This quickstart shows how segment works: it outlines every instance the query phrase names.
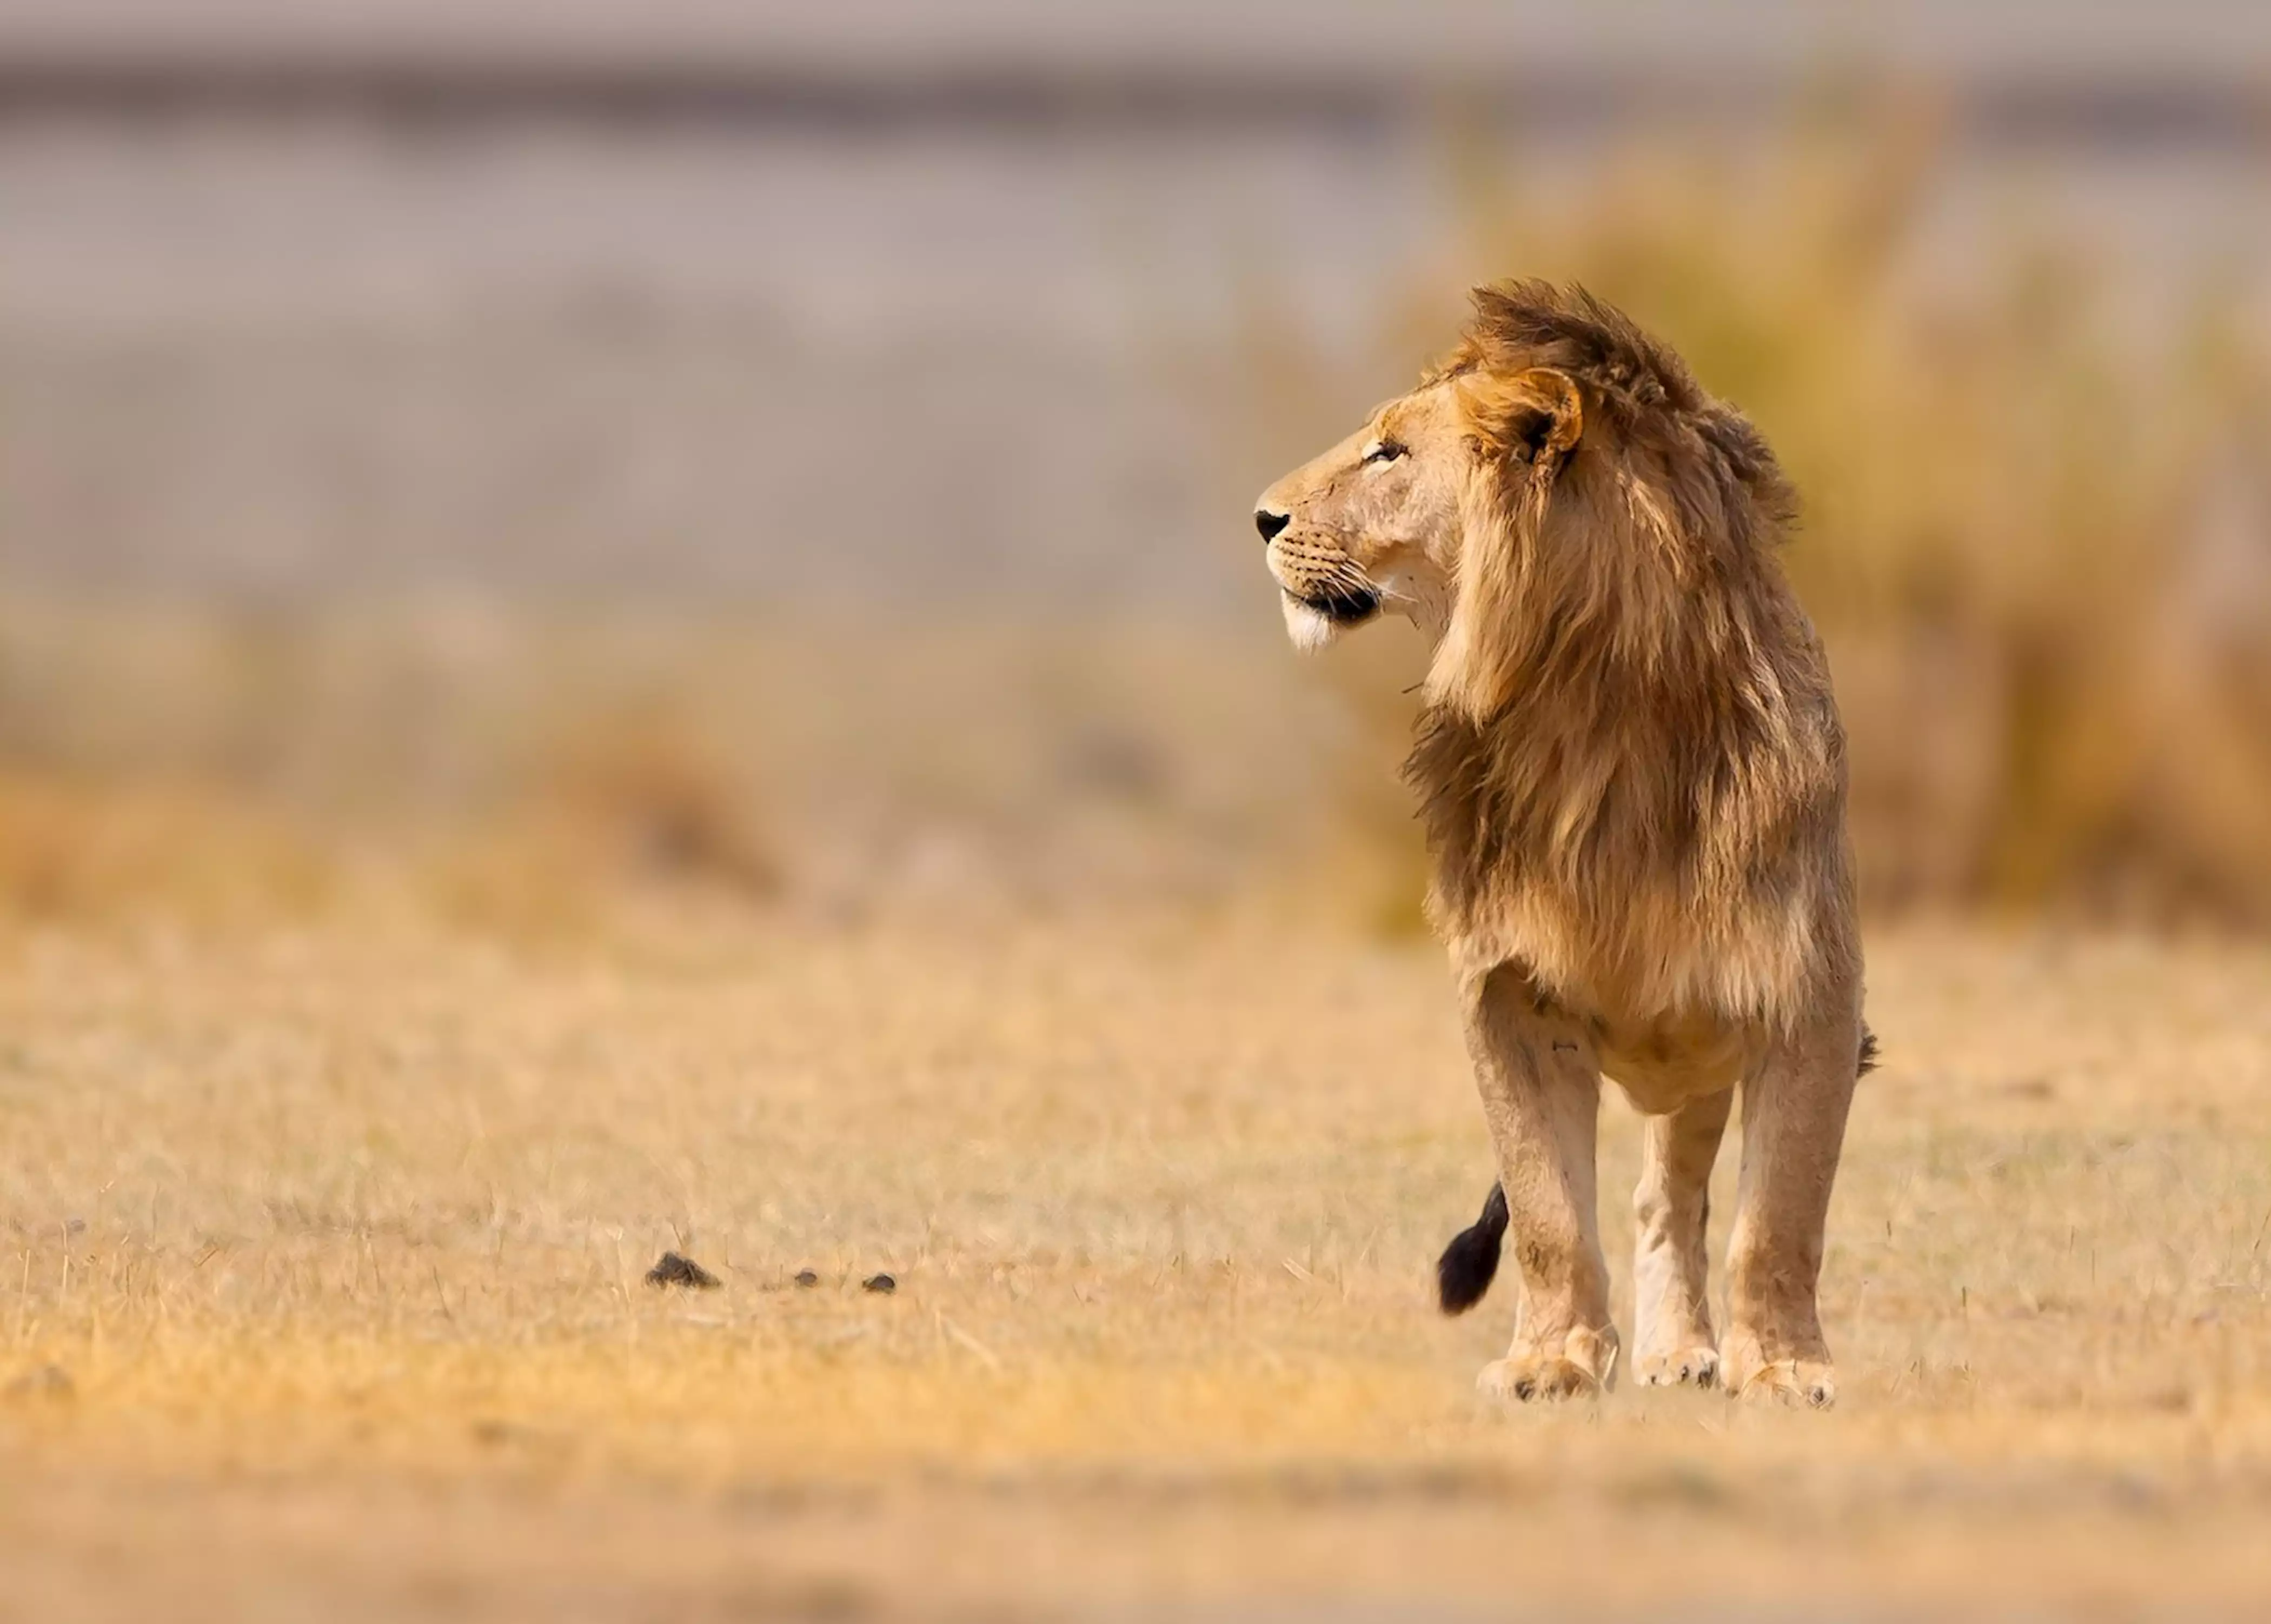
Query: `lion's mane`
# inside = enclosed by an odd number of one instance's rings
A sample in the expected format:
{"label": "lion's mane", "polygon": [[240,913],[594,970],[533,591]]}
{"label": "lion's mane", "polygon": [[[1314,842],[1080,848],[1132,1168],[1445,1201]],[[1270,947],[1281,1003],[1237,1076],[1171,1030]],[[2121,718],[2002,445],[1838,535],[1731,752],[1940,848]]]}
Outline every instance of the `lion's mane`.
{"label": "lion's mane", "polygon": [[[1472,495],[1451,627],[1436,659],[1406,774],[1419,797],[1432,860],[1431,911],[1458,956],[1478,966],[1518,958],[1546,992],[1575,1009],[1785,1024],[1802,1009],[1821,977],[1857,972],[1852,880],[1843,831],[1844,747],[1820,644],[1785,580],[1776,552],[1795,518],[1795,498],[1763,438],[1739,413],[1707,395],[1677,356],[1584,291],[1529,281],[1478,291],[1471,328],[1433,376],[1456,379],[1490,474]],[[1543,449],[1523,440],[1515,382],[1548,368],[1576,384],[1585,426],[1572,445]]]}

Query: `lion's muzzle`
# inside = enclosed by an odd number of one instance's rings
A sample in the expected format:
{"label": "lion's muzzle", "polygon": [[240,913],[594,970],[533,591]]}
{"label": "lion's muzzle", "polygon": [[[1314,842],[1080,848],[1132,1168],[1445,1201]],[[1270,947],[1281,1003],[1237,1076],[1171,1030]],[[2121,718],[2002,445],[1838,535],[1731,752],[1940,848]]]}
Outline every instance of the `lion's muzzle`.
{"label": "lion's muzzle", "polygon": [[1256,510],[1257,527],[1265,539],[1265,558],[1271,573],[1290,602],[1308,611],[1335,629],[1344,629],[1369,620],[1382,608],[1383,595],[1339,547],[1300,532],[1288,533],[1292,516],[1265,507]]}
{"label": "lion's muzzle", "polygon": [[1303,596],[1301,601],[1307,607],[1338,625],[1345,627],[1360,623],[1379,611],[1381,602],[1381,595],[1373,589],[1336,585]]}

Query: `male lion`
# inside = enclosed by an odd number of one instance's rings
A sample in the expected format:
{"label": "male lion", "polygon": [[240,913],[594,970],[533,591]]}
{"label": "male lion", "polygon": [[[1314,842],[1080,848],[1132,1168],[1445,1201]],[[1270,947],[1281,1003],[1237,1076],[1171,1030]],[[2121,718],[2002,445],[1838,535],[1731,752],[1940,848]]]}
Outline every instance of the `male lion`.
{"label": "male lion", "polygon": [[[1391,608],[1417,622],[1434,644],[1407,778],[1418,793],[1432,860],[1429,915],[1448,943],[1500,1178],[1479,1223],[1453,1243],[1440,1269],[1445,1311],[1459,1313],[1483,1294],[1510,1225],[1523,1283],[1519,1325],[1508,1355],[1481,1373],[1484,1391],[1523,1399],[1567,1397],[1611,1384],[1619,1352],[1597,1226],[1595,1147],[1600,1077],[1612,1077],[1646,1117],[1635,1270],[1637,1374],[1645,1384],[1715,1384],[1826,1406],[1835,1390],[1816,1301],[1827,1211],[1854,1084],[1868,1063],[1841,729],[1821,647],[1776,557],[1795,502],[1769,449],[1743,416],[1703,391],[1674,354],[1587,293],[1530,281],[1478,290],[1463,341],[1410,393],[1379,408],[1359,432],[1268,489],[1255,515],[1294,642],[1315,647]],[[1738,1085],[1745,1097],[1739,1208],[1730,1246],[1726,1332],[1715,1341],[1705,1297],[1708,1178]]]}

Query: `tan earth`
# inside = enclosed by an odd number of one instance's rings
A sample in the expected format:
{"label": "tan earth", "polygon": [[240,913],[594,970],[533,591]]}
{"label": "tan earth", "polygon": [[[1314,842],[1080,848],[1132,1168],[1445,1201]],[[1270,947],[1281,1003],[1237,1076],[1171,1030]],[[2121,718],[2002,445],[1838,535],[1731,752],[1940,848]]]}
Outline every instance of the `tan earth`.
{"label": "tan earth", "polygon": [[[1613,1617],[2260,1616],[2271,1596],[2271,954],[2263,950],[1914,930],[1873,942],[1870,1009],[1888,1059],[1861,1091],[1833,1216],[1823,1307],[1843,1378],[1836,1412],[1796,1415],[1635,1385],[1552,1413],[1491,1412],[1469,1378],[1507,1338],[1508,1302],[1446,1322],[1428,1307],[1432,1256],[1487,1189],[1491,1166],[1438,954],[1249,923],[1097,920],[985,933],[634,924],[608,939],[517,948],[333,924],[259,940],[115,932],[14,936],[0,970],[0,1620],[1246,1616]],[[1614,1104],[1604,1121],[1604,1188],[1631,1188],[1638,1122]],[[669,1248],[719,1275],[717,1291],[659,1291],[642,1276]],[[1629,1255],[1630,1214],[1612,1200],[1602,1215],[1612,1260]]]}

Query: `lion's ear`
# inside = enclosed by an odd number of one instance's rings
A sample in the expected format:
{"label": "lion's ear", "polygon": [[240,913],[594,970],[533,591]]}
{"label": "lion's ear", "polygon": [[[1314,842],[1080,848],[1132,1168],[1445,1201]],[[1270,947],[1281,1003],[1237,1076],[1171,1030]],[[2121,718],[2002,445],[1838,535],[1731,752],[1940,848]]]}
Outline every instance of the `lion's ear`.
{"label": "lion's ear", "polygon": [[1512,375],[1468,374],[1458,382],[1459,398],[1476,434],[1492,454],[1538,466],[1555,466],[1578,443],[1583,430],[1583,400],[1573,379],[1557,369],[1539,367]]}

